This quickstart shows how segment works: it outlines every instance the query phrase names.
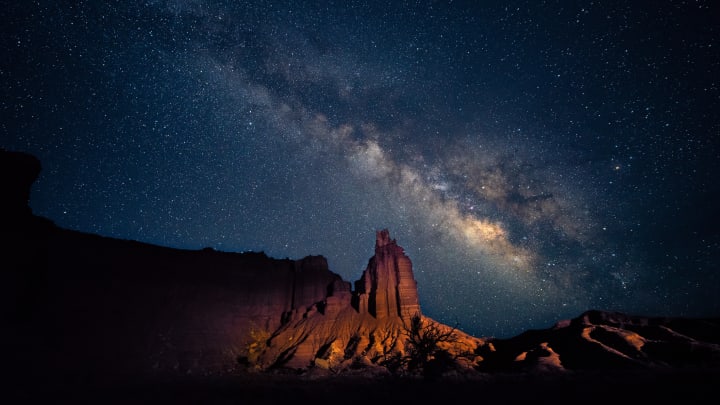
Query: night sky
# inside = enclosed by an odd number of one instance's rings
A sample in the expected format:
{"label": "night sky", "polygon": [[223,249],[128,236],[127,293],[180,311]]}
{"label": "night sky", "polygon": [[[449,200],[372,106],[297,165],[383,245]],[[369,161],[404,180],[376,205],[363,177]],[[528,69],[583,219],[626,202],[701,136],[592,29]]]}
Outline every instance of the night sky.
{"label": "night sky", "polygon": [[185,249],[213,248],[229,252],[262,251],[272,257],[297,259],[320,253],[346,281],[358,280],[373,253],[376,231],[386,227],[412,260],[424,314],[477,336],[511,337],[527,329],[545,328],[590,309],[617,310],[639,315],[720,316],[720,221],[716,212],[720,204],[720,5],[711,1],[412,1],[149,1],[18,1],[1,7],[1,148],[35,154],[44,167],[31,195],[32,211],[64,228]]}

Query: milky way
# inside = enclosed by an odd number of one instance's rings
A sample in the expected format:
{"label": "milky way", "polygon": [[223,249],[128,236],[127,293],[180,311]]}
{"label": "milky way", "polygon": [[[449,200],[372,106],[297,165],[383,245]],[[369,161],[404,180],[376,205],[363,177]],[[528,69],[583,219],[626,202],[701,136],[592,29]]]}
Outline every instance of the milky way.
{"label": "milky way", "polygon": [[597,308],[652,315],[716,315],[720,310],[718,267],[720,247],[716,209],[719,205],[720,69],[720,34],[711,2],[524,2],[325,2],[159,1],[137,2],[79,2],[64,8],[49,2],[18,2],[2,9],[2,147],[36,154],[44,166],[30,200],[33,211],[66,228],[180,248],[263,252],[277,258],[322,254],[333,270],[349,281],[357,280],[373,252],[375,231],[386,227],[412,260],[424,314],[478,336],[507,337]]}

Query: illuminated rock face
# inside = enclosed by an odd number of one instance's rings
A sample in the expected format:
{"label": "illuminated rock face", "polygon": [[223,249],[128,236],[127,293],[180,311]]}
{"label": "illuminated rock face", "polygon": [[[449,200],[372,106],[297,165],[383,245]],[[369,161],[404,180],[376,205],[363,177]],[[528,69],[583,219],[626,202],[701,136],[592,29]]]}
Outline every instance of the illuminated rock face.
{"label": "illuminated rock face", "polygon": [[366,311],[378,319],[398,317],[408,319],[415,314],[420,314],[420,308],[417,290],[417,284],[414,278],[411,261],[405,254],[403,248],[397,245],[395,239],[390,239],[389,233],[386,229],[377,232],[375,254],[370,261],[360,280],[356,282],[356,291],[359,297],[359,311]]}
{"label": "illuminated rock face", "polygon": [[[349,283],[336,282],[329,288],[326,299],[304,310],[299,308],[288,315],[282,327],[275,331],[267,342],[263,342],[264,348],[256,357],[251,353],[253,367],[260,369],[283,367],[298,369],[317,367],[337,370],[350,369],[360,362],[367,367],[383,367],[384,361],[403,355],[409,326],[414,315],[422,316],[411,262],[402,249],[389,234],[388,230],[381,230],[376,233],[375,253],[370,259],[366,269],[359,280],[355,282],[355,291],[350,291]],[[450,353],[471,352],[483,343],[479,340],[456,330],[455,347],[447,348]],[[452,329],[423,316],[423,321],[445,331]]]}

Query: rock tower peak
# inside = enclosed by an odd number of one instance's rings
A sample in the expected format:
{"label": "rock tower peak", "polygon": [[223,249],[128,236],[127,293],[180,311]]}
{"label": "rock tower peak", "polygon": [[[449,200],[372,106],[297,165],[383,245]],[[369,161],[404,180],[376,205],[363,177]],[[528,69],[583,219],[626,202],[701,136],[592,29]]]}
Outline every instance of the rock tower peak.
{"label": "rock tower peak", "polygon": [[376,248],[382,247],[391,244],[396,244],[396,241],[394,239],[390,239],[389,232],[387,229],[383,229],[376,232]]}
{"label": "rock tower peak", "polygon": [[359,311],[369,313],[378,319],[393,318],[409,319],[416,314],[420,314],[420,308],[417,290],[417,284],[413,274],[411,261],[405,254],[403,248],[397,245],[396,241],[390,238],[387,228],[376,232],[375,256],[370,258],[368,265],[361,278],[356,283],[356,291],[359,296]]}

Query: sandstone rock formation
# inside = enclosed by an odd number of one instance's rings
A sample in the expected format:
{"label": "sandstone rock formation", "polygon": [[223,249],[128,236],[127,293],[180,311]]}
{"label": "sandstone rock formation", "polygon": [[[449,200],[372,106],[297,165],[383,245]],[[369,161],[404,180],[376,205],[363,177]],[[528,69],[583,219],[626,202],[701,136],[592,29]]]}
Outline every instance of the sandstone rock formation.
{"label": "sandstone rock formation", "polygon": [[[352,285],[330,270],[324,256],[310,256],[297,260],[277,260],[258,252],[241,253],[221,252],[211,249],[181,250],[62,229],[45,219],[32,215],[28,205],[30,186],[41,169],[38,160],[27,154],[2,151],[3,213],[2,248],[4,284],[3,321],[12,325],[10,347],[28,346],[17,352],[17,363],[26,363],[31,353],[43,366],[65,375],[80,372],[85,376],[116,375],[218,374],[241,368],[253,370],[317,368],[336,371],[360,365],[381,370],[406,354],[405,345],[410,318],[421,313],[411,261],[385,229],[377,233],[375,253],[353,292]],[[473,352],[482,341],[454,330],[452,335],[463,336],[462,343],[443,347],[447,353]],[[422,316],[422,320],[451,332],[453,329]]]}
{"label": "sandstone rock formation", "polygon": [[540,330],[530,330],[510,339],[489,339],[486,347],[482,349],[485,361],[477,368],[484,372],[509,371],[572,371],[625,370],[717,369],[720,365],[720,318],[649,317],[628,315],[624,313],[590,310],[573,319],[559,322],[551,328]]}
{"label": "sandstone rock formation", "polygon": [[481,358],[473,354],[484,341],[439,323],[421,314],[416,284],[410,260],[396,241],[390,238],[388,230],[379,230],[376,236],[375,255],[370,258],[367,268],[356,283],[356,289],[353,293],[345,285],[338,289],[331,288],[327,299],[312,306],[305,311],[294,311],[286,324],[270,336],[266,346],[258,356],[254,356],[253,366],[259,369],[280,367],[299,368],[319,367],[337,372],[361,366],[383,370],[396,364],[397,360],[407,356],[407,340],[412,318],[416,315],[427,326],[431,325],[452,335],[452,342],[442,342],[440,349],[456,360],[459,367],[472,368]]}
{"label": "sandstone rock formation", "polygon": [[360,280],[356,282],[356,289],[358,296],[358,308],[360,312],[368,312],[380,320],[390,317],[400,317],[407,320],[416,313],[421,313],[417,291],[417,285],[412,270],[412,264],[402,248],[398,246],[395,240],[390,238],[388,230],[377,231],[377,237],[375,249],[375,254],[370,261]]}

